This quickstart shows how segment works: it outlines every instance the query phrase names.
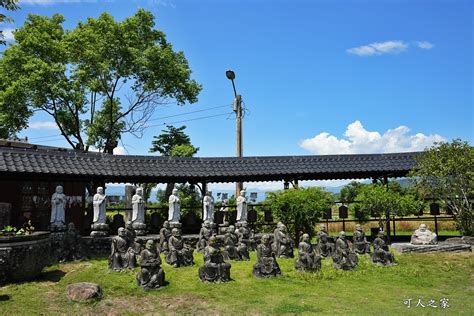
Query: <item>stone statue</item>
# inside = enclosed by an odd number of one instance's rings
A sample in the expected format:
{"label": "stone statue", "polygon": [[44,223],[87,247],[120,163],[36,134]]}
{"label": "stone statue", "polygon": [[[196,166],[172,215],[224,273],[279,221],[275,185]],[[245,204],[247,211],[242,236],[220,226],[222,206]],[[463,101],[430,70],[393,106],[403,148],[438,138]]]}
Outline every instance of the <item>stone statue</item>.
{"label": "stone statue", "polygon": [[206,194],[203,199],[203,220],[212,223],[214,222],[214,199],[212,196],[212,192],[207,190]]}
{"label": "stone statue", "polygon": [[217,239],[215,236],[211,236],[207,245],[204,250],[204,266],[199,268],[199,276],[201,281],[214,282],[225,282],[230,281],[230,271],[231,265],[225,262],[222,254],[217,244]]}
{"label": "stone statue", "polygon": [[361,254],[370,253],[370,244],[366,239],[364,232],[363,232],[360,224],[356,224],[355,227],[353,234],[353,251],[357,254]]}
{"label": "stone statue", "polygon": [[160,240],[159,247],[160,251],[166,254],[167,254],[169,250],[168,241],[171,236],[171,229],[168,221],[164,221],[163,226],[160,231]]}
{"label": "stone statue", "polygon": [[226,226],[228,225],[229,219],[229,210],[228,206],[229,202],[228,199],[224,199],[222,205],[220,209],[221,212],[223,212],[223,225]]}
{"label": "stone statue", "polygon": [[247,221],[247,200],[245,196],[245,190],[241,190],[239,198],[238,196],[236,200],[237,208],[237,216],[236,220],[239,221]]}
{"label": "stone statue", "polygon": [[248,227],[248,223],[245,221],[241,221],[243,222],[237,222],[236,224],[238,228],[236,231],[236,233],[239,239],[239,244],[245,244],[248,250],[252,250],[256,249],[256,243],[252,230]]}
{"label": "stone statue", "polygon": [[426,225],[424,224],[420,224],[419,228],[417,229],[411,237],[411,244],[416,245],[422,245],[437,244],[437,235],[429,230],[428,230]]}
{"label": "stone statue", "polygon": [[50,221],[51,227],[58,227],[65,228],[65,212],[66,200],[66,196],[63,192],[63,187],[59,185],[56,188],[55,192],[52,196],[51,201],[51,217]]}
{"label": "stone statue", "polygon": [[241,259],[242,260],[246,260],[244,261],[250,260],[249,252],[249,248],[248,246],[250,243],[249,237],[250,238],[249,234],[246,228],[242,226],[242,222],[237,222],[236,225],[239,228],[235,230],[235,234],[237,235],[238,241],[237,246],[237,250]]}
{"label": "stone statue", "polygon": [[257,246],[257,261],[253,268],[253,276],[260,278],[267,278],[274,277],[282,275],[280,268],[276,260],[275,255],[272,249],[270,239],[270,235],[266,234],[262,236],[262,243]]}
{"label": "stone statue", "polygon": [[209,221],[204,221],[201,228],[199,235],[199,239],[196,245],[196,249],[198,252],[202,252],[207,245],[209,239],[212,235],[212,231],[211,224]]}
{"label": "stone statue", "polygon": [[395,265],[395,262],[394,255],[390,252],[388,247],[385,242],[385,233],[382,231],[380,231],[377,236],[373,242],[374,251],[371,255],[371,260],[373,263],[386,266]]}
{"label": "stone statue", "polygon": [[334,250],[334,243],[331,242],[325,226],[326,225],[322,224],[321,223],[319,232],[317,234],[318,239],[317,242],[317,249],[319,253],[322,257],[327,257],[331,256]]}
{"label": "stone statue", "polygon": [[97,237],[104,237],[109,235],[109,228],[107,223],[106,225],[106,211],[107,197],[104,193],[103,187],[97,187],[97,193],[93,196],[93,223],[91,227],[92,231],[90,236]]}
{"label": "stone statue", "polygon": [[172,234],[168,241],[169,251],[166,257],[166,262],[174,267],[172,268],[177,268],[183,266],[190,266],[194,265],[193,253],[193,249],[183,242],[180,229],[174,228],[172,230]]}
{"label": "stone statue", "polygon": [[303,234],[301,241],[298,247],[298,258],[295,262],[295,268],[300,271],[307,271],[312,272],[321,270],[321,256],[317,255],[310,242],[310,238],[308,234]]}
{"label": "stone statue", "polygon": [[146,290],[159,288],[165,285],[165,274],[161,266],[161,259],[159,254],[156,250],[156,246],[154,241],[150,239],[146,242],[145,249],[141,252],[140,257],[140,267],[141,269],[136,276],[137,284]]}
{"label": "stone statue", "polygon": [[169,198],[169,212],[168,221],[171,223],[179,223],[180,221],[180,213],[181,203],[178,195],[178,191],[175,187],[175,189],[173,189],[172,193]]}
{"label": "stone statue", "polygon": [[128,268],[130,269],[134,269],[136,265],[136,255],[135,251],[130,243],[127,237],[125,228],[121,227],[118,230],[118,235],[112,238],[111,253],[109,257],[109,268],[113,270],[118,271]]}
{"label": "stone statue", "polygon": [[72,222],[68,224],[68,229],[64,236],[64,246],[62,254],[60,261],[62,262],[66,261],[79,260],[83,258],[82,247],[82,237],[75,228],[74,222],[73,224]]}
{"label": "stone statue", "polygon": [[125,235],[128,243],[135,251],[138,255],[141,252],[142,248],[142,246],[136,241],[136,237],[137,235],[135,229],[133,228],[133,224],[131,221],[127,221],[125,224]]}
{"label": "stone statue", "polygon": [[358,258],[356,254],[350,250],[350,248],[345,236],[345,232],[341,231],[336,241],[335,246],[335,251],[332,257],[333,261],[333,266],[338,269],[351,270],[357,267],[358,263]]}
{"label": "stone statue", "polygon": [[[226,234],[224,236],[224,250],[223,255],[225,260],[242,260],[242,259],[237,248],[238,246],[238,237],[235,233],[235,227],[232,225],[230,225],[227,230]],[[247,250],[247,254],[248,256],[248,252]]]}
{"label": "stone statue", "polygon": [[274,239],[273,248],[275,253],[278,258],[294,258],[293,249],[293,242],[287,231],[286,226],[282,222],[278,222],[277,227],[274,231]]}
{"label": "stone statue", "polygon": [[135,194],[132,198],[132,225],[137,235],[146,235],[145,212],[145,203],[143,195],[143,188],[138,187]]}

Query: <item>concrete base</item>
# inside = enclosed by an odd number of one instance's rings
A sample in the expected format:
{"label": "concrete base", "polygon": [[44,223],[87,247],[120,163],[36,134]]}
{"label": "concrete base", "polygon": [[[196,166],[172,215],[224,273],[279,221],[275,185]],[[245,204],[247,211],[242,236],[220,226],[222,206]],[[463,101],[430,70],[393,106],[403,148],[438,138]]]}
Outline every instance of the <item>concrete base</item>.
{"label": "concrete base", "polygon": [[465,244],[459,244],[442,242],[435,245],[413,245],[409,243],[394,243],[390,246],[402,253],[416,253],[437,252],[452,252],[467,251],[471,251],[471,245]]}

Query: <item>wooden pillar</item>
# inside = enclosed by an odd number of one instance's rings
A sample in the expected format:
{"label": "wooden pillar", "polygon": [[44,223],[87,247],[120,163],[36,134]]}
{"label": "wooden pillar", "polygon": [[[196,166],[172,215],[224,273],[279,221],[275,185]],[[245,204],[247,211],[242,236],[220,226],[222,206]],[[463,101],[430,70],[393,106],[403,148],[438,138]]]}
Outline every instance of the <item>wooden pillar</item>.
{"label": "wooden pillar", "polygon": [[284,190],[288,190],[289,188],[289,182],[285,180],[284,183]]}

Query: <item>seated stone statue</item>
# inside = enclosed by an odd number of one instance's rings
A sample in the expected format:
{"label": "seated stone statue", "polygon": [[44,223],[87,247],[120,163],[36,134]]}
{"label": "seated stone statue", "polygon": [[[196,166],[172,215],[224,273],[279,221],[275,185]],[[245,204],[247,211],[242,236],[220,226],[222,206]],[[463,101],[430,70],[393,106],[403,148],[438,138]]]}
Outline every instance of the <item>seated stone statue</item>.
{"label": "seated stone statue", "polygon": [[317,242],[317,250],[322,257],[327,257],[331,256],[334,251],[334,243],[332,243],[325,226],[326,225],[322,224],[321,223],[319,232],[317,234],[318,239]]}
{"label": "seated stone statue", "polygon": [[194,265],[193,253],[193,249],[183,242],[181,235],[181,231],[177,228],[173,228],[172,231],[171,236],[168,241],[169,251],[165,258],[167,263],[171,265],[175,268],[185,266],[190,266]]}
{"label": "seated stone statue", "polygon": [[411,237],[411,244],[416,245],[422,245],[437,244],[437,235],[429,230],[427,228],[425,224],[420,224],[419,228],[417,229]]}
{"label": "seated stone statue", "polygon": [[294,258],[293,249],[293,242],[287,231],[286,226],[281,222],[279,222],[274,232],[274,237],[273,248],[275,253],[278,258]]}
{"label": "seated stone statue", "polygon": [[140,255],[140,267],[141,269],[136,276],[137,284],[146,290],[153,289],[161,287],[165,285],[165,274],[161,266],[161,259],[159,254],[156,249],[157,248],[153,240],[148,240],[146,243],[145,248]]}
{"label": "seated stone statue", "polygon": [[317,255],[310,242],[310,238],[308,234],[303,234],[302,239],[298,247],[298,258],[295,262],[295,268],[300,271],[307,271],[312,272],[321,270],[321,256]]}
{"label": "seated stone statue", "polygon": [[204,221],[201,228],[199,235],[199,239],[196,245],[196,249],[198,252],[202,252],[207,245],[209,239],[212,235],[212,230],[211,223],[208,221]]}
{"label": "seated stone statue", "polygon": [[371,261],[376,264],[384,265],[386,266],[395,265],[395,262],[394,255],[390,252],[388,247],[385,242],[385,233],[382,231],[380,231],[377,236],[373,242],[374,251],[371,255]]}
{"label": "seated stone statue", "polygon": [[353,234],[353,251],[357,254],[361,254],[370,253],[370,243],[366,241],[365,233],[363,232],[360,224],[356,224],[355,227]]}
{"label": "seated stone statue", "polygon": [[237,247],[238,245],[238,238],[236,234],[235,233],[235,228],[233,225],[229,226],[225,235],[224,236],[224,250],[223,255],[225,260],[241,260]]}
{"label": "seated stone statue", "polygon": [[80,234],[76,231],[74,223],[68,223],[68,229],[65,233],[64,238],[64,247],[61,255],[60,262],[75,260],[79,260],[83,258],[82,247],[82,238]]}
{"label": "seated stone statue", "polygon": [[133,269],[136,265],[136,255],[135,251],[127,238],[125,228],[122,227],[118,229],[118,236],[113,237],[112,241],[111,250],[111,254],[109,257],[109,268],[116,271],[119,271],[126,268]]}
{"label": "seated stone statue", "polygon": [[358,258],[355,253],[350,251],[350,248],[348,242],[345,237],[345,232],[341,230],[335,244],[335,249],[334,253],[332,257],[333,261],[333,266],[338,269],[351,270],[357,267],[358,263]]}
{"label": "seated stone statue", "polygon": [[135,229],[133,228],[133,224],[130,220],[125,223],[125,234],[127,241],[131,247],[135,250],[135,253],[139,254],[143,249],[141,244],[137,242]]}
{"label": "seated stone statue", "polygon": [[217,239],[215,236],[211,236],[208,241],[208,245],[204,248],[204,266],[199,268],[199,276],[201,281],[214,282],[225,282],[230,281],[230,271],[231,265],[225,262],[222,254],[217,244]]}
{"label": "seated stone statue", "polygon": [[160,231],[160,237],[159,250],[163,253],[167,254],[169,250],[168,241],[171,236],[171,232],[170,225],[168,221],[163,222],[163,226]]}
{"label": "seated stone statue", "polygon": [[277,262],[275,257],[275,253],[273,252],[270,239],[270,235],[266,234],[262,236],[262,242],[257,247],[257,261],[253,267],[253,276],[260,278],[267,278],[274,277],[282,275],[280,268]]}

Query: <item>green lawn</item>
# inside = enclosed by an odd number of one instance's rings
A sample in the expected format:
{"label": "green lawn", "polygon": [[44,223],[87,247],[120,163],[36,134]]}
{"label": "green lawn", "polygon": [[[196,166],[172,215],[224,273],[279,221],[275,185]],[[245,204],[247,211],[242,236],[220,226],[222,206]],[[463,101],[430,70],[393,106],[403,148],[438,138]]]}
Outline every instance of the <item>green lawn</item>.
{"label": "green lawn", "polygon": [[[255,257],[254,252],[250,262],[232,262],[231,275],[234,281],[224,284],[202,284],[197,275],[197,267],[202,265],[202,254],[194,255],[198,266],[176,269],[164,264],[168,286],[160,290],[145,292],[135,284],[135,272],[130,271],[119,273],[108,271],[106,259],[100,259],[49,267],[39,281],[8,285],[0,288],[0,310],[2,315],[37,314],[140,314],[153,312],[161,314],[175,313],[182,314],[328,314],[365,315],[445,315],[472,315],[474,308],[474,255],[470,253],[396,255],[399,265],[392,267],[378,267],[370,264],[367,257],[361,258],[359,267],[354,271],[336,271],[331,265],[331,259],[324,259],[322,272],[314,274],[300,273],[293,269],[293,260],[287,259],[278,260],[285,276],[272,279],[255,279],[251,272]],[[82,281],[94,282],[101,285],[104,295],[103,301],[91,303],[73,303],[66,298],[65,289],[68,284]],[[448,298],[450,307],[446,309],[427,307],[415,307],[419,298],[426,306],[431,298],[438,306],[441,298]],[[403,299],[412,299],[412,306],[409,310],[403,303]]]}

